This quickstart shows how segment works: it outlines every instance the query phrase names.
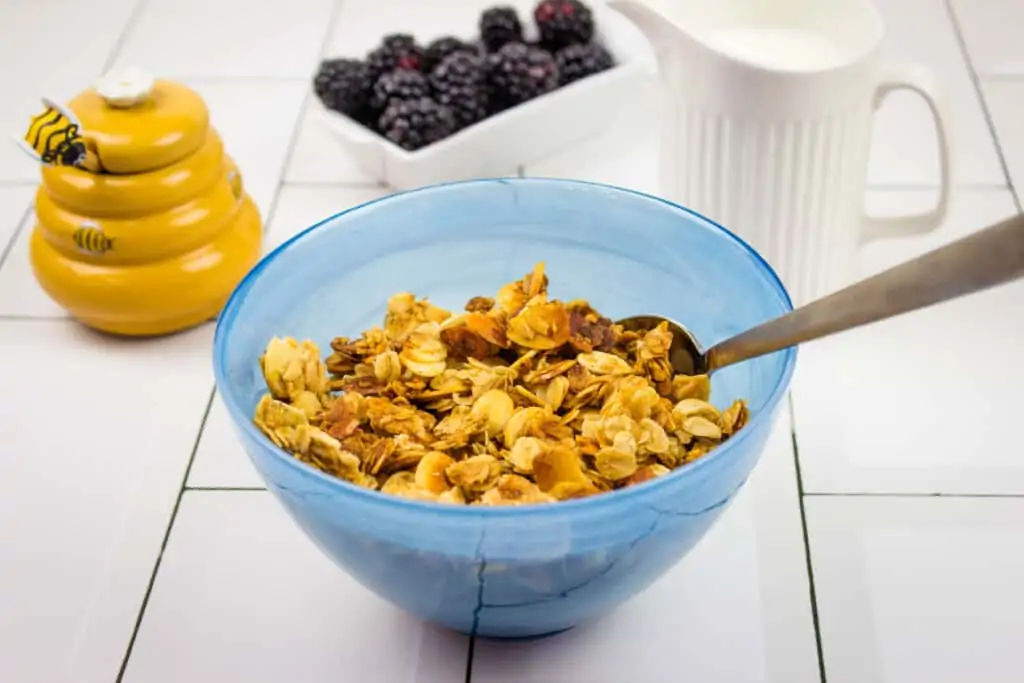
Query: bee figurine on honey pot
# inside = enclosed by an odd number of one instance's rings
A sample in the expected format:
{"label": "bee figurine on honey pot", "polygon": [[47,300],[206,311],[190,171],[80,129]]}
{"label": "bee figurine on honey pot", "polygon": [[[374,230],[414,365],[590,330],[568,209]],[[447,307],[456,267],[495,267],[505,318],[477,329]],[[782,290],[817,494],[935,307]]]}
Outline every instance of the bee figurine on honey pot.
{"label": "bee figurine on honey pot", "polygon": [[161,335],[193,327],[217,316],[230,293],[261,256],[262,228],[259,211],[244,189],[238,168],[225,152],[218,132],[210,125],[208,109],[200,96],[187,86],[132,70],[120,75],[106,76],[63,106],[44,98],[42,112],[32,118],[18,145],[42,164],[42,181],[35,198],[36,221],[29,246],[33,273],[46,294],[83,324],[108,333],[135,336]]}

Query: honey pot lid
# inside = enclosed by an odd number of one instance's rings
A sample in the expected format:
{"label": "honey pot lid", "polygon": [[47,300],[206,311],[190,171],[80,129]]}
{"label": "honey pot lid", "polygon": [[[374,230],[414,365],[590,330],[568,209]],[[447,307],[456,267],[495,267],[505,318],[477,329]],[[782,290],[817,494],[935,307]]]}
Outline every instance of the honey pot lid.
{"label": "honey pot lid", "polygon": [[181,83],[158,79],[138,68],[104,75],[94,85],[71,100],[68,105],[79,120],[84,137],[93,145],[104,171],[111,173],[139,173],[164,167],[181,160],[198,150],[205,140],[209,123],[209,113],[205,102],[198,93]]}

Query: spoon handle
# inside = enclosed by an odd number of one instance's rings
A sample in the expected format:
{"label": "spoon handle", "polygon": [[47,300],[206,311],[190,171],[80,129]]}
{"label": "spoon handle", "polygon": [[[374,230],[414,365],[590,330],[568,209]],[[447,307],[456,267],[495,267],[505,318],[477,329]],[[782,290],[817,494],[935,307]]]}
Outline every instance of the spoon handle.
{"label": "spoon handle", "polygon": [[1024,277],[1024,214],[1019,214],[817,300],[713,346],[706,353],[708,371],[809,341],[983,290]]}

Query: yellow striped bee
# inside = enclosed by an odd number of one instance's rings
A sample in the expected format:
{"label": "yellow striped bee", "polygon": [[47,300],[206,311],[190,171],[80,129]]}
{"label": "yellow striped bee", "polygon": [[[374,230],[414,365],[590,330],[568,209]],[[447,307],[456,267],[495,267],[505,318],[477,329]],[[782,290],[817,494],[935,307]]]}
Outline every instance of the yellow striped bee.
{"label": "yellow striped bee", "polygon": [[69,110],[43,97],[44,111],[31,119],[27,132],[19,142],[19,146],[28,154],[45,165],[73,166],[86,170],[96,172],[101,169],[97,157],[82,134],[80,122]]}
{"label": "yellow striped bee", "polygon": [[90,221],[85,221],[72,233],[72,238],[78,248],[82,251],[90,254],[101,255],[113,249],[114,239],[105,235],[98,226]]}

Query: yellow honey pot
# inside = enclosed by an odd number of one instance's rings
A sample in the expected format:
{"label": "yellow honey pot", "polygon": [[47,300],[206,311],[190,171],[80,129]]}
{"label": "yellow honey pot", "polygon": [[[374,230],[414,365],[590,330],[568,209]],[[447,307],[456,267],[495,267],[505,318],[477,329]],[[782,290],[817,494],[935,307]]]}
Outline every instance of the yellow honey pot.
{"label": "yellow honey pot", "polygon": [[225,150],[201,96],[183,84],[135,73],[112,81],[107,79],[78,95],[63,108],[44,100],[48,109],[35,118],[21,145],[42,161],[42,181],[35,199],[36,222],[30,241],[30,257],[34,275],[47,295],[87,326],[119,335],[160,335],[189,328],[216,317],[233,289],[258,260],[262,249],[262,225],[258,209],[244,190],[240,172]]}

